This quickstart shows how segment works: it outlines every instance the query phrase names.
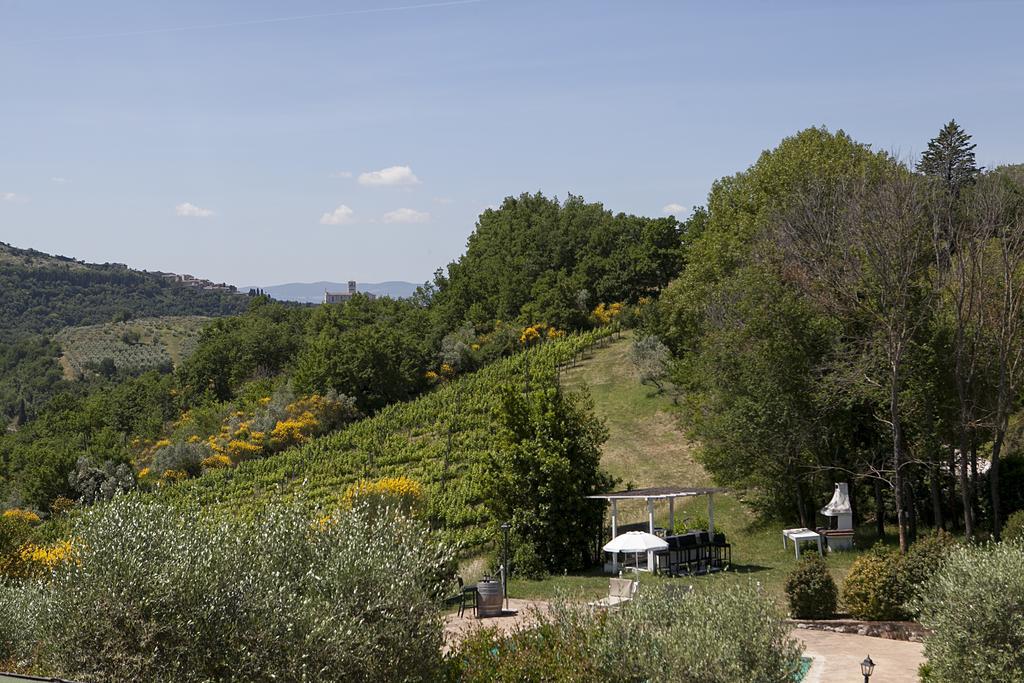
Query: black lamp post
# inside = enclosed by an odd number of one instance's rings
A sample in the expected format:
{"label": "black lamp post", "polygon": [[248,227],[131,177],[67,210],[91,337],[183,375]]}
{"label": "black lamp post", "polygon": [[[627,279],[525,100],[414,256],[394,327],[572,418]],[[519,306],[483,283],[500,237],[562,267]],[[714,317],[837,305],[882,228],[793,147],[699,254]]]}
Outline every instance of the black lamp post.
{"label": "black lamp post", "polygon": [[511,525],[509,522],[504,522],[501,526],[503,533],[503,542],[502,565],[503,569],[502,574],[503,590],[503,594],[506,610],[508,607],[507,582],[509,570],[508,565],[508,554],[509,532]]}
{"label": "black lamp post", "polygon": [[861,664],[861,671],[864,677],[864,683],[869,683],[869,679],[873,672],[875,664],[871,659],[869,655]]}

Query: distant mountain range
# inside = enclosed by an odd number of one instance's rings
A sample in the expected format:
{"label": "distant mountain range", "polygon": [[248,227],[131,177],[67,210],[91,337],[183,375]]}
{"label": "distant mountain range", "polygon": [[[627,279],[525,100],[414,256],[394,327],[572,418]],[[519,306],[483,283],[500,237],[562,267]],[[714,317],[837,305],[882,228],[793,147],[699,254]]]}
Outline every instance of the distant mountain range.
{"label": "distant mountain range", "polygon": [[[324,291],[337,292],[348,292],[348,283],[320,281],[309,283],[291,283],[269,286],[261,286],[255,285],[238,288],[243,294],[251,289],[262,289],[264,293],[277,300],[307,303],[322,303]],[[402,281],[389,281],[378,283],[357,283],[358,292],[370,293],[379,296],[386,296],[394,298],[406,298],[412,296],[419,285],[414,283]]]}

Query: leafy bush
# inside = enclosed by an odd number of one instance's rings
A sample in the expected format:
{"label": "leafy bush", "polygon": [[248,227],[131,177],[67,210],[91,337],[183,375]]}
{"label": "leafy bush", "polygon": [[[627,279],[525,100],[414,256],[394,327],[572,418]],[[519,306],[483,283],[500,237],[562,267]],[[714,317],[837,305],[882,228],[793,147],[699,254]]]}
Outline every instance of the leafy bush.
{"label": "leafy bush", "polygon": [[842,601],[851,615],[858,619],[871,620],[897,620],[905,618],[906,614],[902,606],[905,596],[902,590],[899,576],[901,559],[898,552],[877,543],[873,548],[855,560],[845,579],[842,592]]}
{"label": "leafy bush", "polygon": [[785,585],[785,591],[788,599],[791,615],[796,618],[825,619],[832,617],[836,611],[837,595],[837,586],[824,560],[818,557],[807,557],[788,576]]}
{"label": "leafy bush", "polygon": [[953,549],[946,561],[930,580],[914,605],[920,612],[920,622],[934,632],[925,639],[925,654],[928,660],[928,680],[949,683],[984,681],[1007,683],[1024,680],[1024,612],[1020,609],[1024,601],[1024,546],[1019,542],[1005,542],[978,547],[963,546]]}
{"label": "leafy bush", "polygon": [[440,672],[442,633],[437,604],[449,590],[453,556],[418,522],[387,512],[370,513],[364,508],[336,515],[329,524],[316,524],[294,509],[271,505],[249,522],[205,517],[199,509],[147,504],[130,495],[86,512],[73,533],[76,543],[75,561],[59,565],[47,581],[23,584],[36,590],[8,591],[0,600],[4,610],[37,610],[30,643],[34,669],[80,680],[222,681],[275,680],[436,680]]}
{"label": "leafy bush", "polygon": [[170,471],[179,472],[184,472],[191,476],[197,476],[201,473],[203,461],[210,453],[206,445],[192,442],[177,442],[163,447],[155,452],[152,469],[158,473]]}
{"label": "leafy bush", "polygon": [[114,495],[132,490],[136,484],[136,480],[132,467],[125,463],[117,463],[109,460],[103,463],[102,467],[93,466],[87,458],[80,457],[77,461],[75,470],[69,475],[69,484],[72,490],[84,504],[92,504],[97,502],[110,500]]}
{"label": "leafy bush", "polygon": [[1002,540],[1007,541],[1024,541],[1024,510],[1020,510],[1010,515],[1006,520],[1003,526],[1001,536]]}
{"label": "leafy bush", "polygon": [[29,521],[19,515],[0,515],[0,576],[9,575],[17,575],[20,571],[20,550],[32,537],[32,527]]}
{"label": "leafy bush", "polygon": [[553,681],[661,680],[718,683],[738,681],[783,681],[798,663],[801,647],[791,638],[774,603],[749,584],[731,590],[678,594],[678,586],[645,585],[631,605],[603,615],[581,605],[556,600],[549,614],[540,618],[540,628],[499,639],[494,632],[482,631],[464,641],[452,661],[461,682],[538,680]]}
{"label": "leafy bush", "polygon": [[910,546],[906,555],[899,559],[897,569],[898,593],[904,605],[904,612],[914,616],[914,610],[912,605],[934,573],[941,567],[957,544],[956,539],[949,533],[939,530],[931,534],[921,537]]}

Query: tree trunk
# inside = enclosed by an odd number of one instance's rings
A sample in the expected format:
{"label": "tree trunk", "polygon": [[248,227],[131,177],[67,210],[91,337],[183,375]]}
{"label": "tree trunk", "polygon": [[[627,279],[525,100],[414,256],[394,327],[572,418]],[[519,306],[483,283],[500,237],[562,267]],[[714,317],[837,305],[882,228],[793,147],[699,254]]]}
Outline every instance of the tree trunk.
{"label": "tree trunk", "polygon": [[948,476],[948,486],[950,494],[947,500],[947,509],[950,529],[952,530],[960,528],[961,513],[958,507],[958,501],[956,496],[958,476],[958,470],[956,456],[956,449],[950,446],[949,450],[947,478]]}
{"label": "tree trunk", "polygon": [[940,469],[937,463],[931,463],[929,470],[929,484],[933,515],[933,527],[946,530],[942,508],[941,497]]}
{"label": "tree trunk", "polygon": [[969,474],[969,460],[967,444],[967,435],[965,429],[961,429],[959,441],[960,443],[959,456],[960,461],[959,474],[959,480],[961,491],[965,537],[969,541],[973,540],[974,532],[973,507],[971,502]]}
{"label": "tree trunk", "polygon": [[884,540],[885,534],[885,514],[882,481],[876,478],[873,482],[874,486],[874,491],[876,514],[876,534],[878,540]]}
{"label": "tree trunk", "polygon": [[903,431],[899,403],[899,395],[900,383],[897,363],[893,362],[890,389],[890,412],[892,427],[893,444],[894,484],[895,504],[898,527],[900,552],[905,554],[908,548],[907,523],[904,494],[905,485],[903,469]]}
{"label": "tree trunk", "polygon": [[999,489],[1000,457],[1001,449],[1005,436],[1006,428],[1004,424],[997,425],[992,451],[992,458],[989,472],[990,488],[992,507],[992,537],[997,542],[1001,540],[1001,530],[1002,522],[1000,493]]}
{"label": "tree trunk", "polygon": [[916,498],[913,485],[908,480],[905,493],[905,499],[908,509],[908,545],[916,541],[918,534],[918,511]]}
{"label": "tree trunk", "polygon": [[795,486],[796,500],[798,509],[798,513],[801,527],[807,527],[807,520],[806,509],[802,493],[802,487],[799,479],[796,479]]}

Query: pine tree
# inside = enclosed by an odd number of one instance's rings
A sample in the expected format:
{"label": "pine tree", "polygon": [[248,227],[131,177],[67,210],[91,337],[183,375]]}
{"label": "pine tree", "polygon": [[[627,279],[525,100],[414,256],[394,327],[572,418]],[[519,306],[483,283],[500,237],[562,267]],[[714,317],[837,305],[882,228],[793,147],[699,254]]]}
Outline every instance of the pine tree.
{"label": "pine tree", "polygon": [[952,194],[958,194],[962,187],[973,182],[981,169],[976,166],[974,149],[976,145],[971,143],[971,137],[952,119],[942,128],[937,136],[931,140],[917,165],[917,170],[924,174],[941,178]]}

